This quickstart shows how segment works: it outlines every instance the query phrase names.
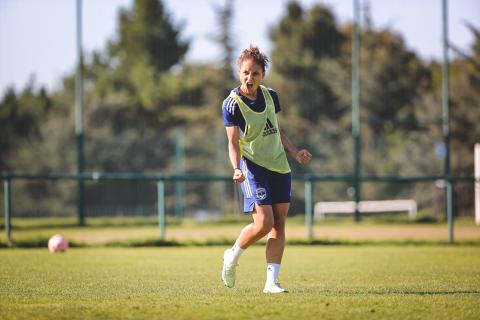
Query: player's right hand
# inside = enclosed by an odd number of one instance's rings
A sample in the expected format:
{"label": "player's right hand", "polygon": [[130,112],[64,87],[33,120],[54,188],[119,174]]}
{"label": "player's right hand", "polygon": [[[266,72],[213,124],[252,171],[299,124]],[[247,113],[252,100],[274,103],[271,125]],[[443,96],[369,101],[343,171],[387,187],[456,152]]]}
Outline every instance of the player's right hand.
{"label": "player's right hand", "polygon": [[233,179],[235,183],[240,183],[244,181],[245,179],[245,177],[242,171],[238,168],[233,170],[235,171],[234,172]]}

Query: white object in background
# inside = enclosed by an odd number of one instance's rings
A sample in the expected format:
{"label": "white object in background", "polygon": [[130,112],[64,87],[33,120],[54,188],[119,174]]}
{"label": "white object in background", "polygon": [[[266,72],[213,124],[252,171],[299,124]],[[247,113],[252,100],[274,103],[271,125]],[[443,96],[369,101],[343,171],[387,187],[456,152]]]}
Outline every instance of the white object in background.
{"label": "white object in background", "polygon": [[[415,220],[417,213],[417,204],[415,200],[411,199],[407,199],[403,200],[383,200],[361,201],[358,204],[359,213],[378,212],[398,212],[407,211],[410,220]],[[324,220],[326,214],[351,214],[355,212],[355,201],[341,201],[339,202],[317,202],[314,206],[314,213],[315,217]]]}
{"label": "white object in background", "polygon": [[65,250],[69,247],[69,244],[67,240],[62,236],[57,234],[51,237],[48,242],[48,250],[53,253],[66,251]]}
{"label": "white object in background", "polygon": [[474,149],[474,167],[475,167],[474,171],[475,171],[474,175],[475,179],[475,220],[477,225],[480,225],[480,143],[476,143]]}

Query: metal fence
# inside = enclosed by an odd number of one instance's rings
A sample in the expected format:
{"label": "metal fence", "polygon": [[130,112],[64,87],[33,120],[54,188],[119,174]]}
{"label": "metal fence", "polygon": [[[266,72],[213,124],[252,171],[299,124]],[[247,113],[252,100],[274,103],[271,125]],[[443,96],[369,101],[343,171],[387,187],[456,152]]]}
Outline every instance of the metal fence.
{"label": "metal fence", "polygon": [[[443,193],[443,205],[448,219],[450,243],[454,241],[453,228],[454,220],[454,189],[456,185],[464,185],[473,186],[475,179],[471,177],[457,177],[451,176],[450,163],[450,123],[448,49],[448,13],[447,0],[442,0],[443,59],[442,72],[443,89],[442,94],[442,135],[445,152],[442,175],[412,176],[369,176],[362,172],[361,154],[360,113],[360,35],[359,31],[360,17],[360,5],[358,0],[353,0],[354,18],[352,32],[352,133],[353,142],[352,149],[353,158],[352,173],[348,175],[318,175],[312,174],[294,175],[295,183],[304,183],[304,210],[308,238],[312,239],[314,186],[319,183],[335,182],[347,184],[351,195],[357,205],[361,200],[362,188],[368,183],[398,183],[402,184],[428,182],[433,183],[438,182]],[[177,216],[182,211],[184,198],[183,194],[184,190],[183,183],[198,181],[214,181],[231,182],[231,176],[220,175],[178,174],[104,173],[86,173],[84,153],[83,106],[83,65],[81,0],[77,0],[77,69],[75,107],[76,112],[75,123],[75,133],[77,150],[76,173],[55,173],[39,174],[17,173],[1,173],[4,184],[4,199],[5,227],[8,239],[10,239],[12,210],[13,183],[17,181],[69,181],[75,185],[70,188],[75,194],[75,200],[72,204],[76,209],[80,226],[85,224],[85,211],[86,197],[84,184],[89,181],[97,182],[104,181],[142,181],[151,183],[150,190],[155,190],[153,197],[157,204],[156,208],[159,218],[160,235],[164,236],[166,199],[166,182],[174,183],[174,205]],[[154,207],[152,199],[145,209],[140,209],[140,214],[150,212]],[[360,213],[357,207],[355,211],[355,219],[360,221]],[[119,210],[111,207],[112,212]],[[131,207],[127,211],[136,210]]]}
{"label": "metal fence", "polygon": [[[16,181],[51,181],[90,182],[94,183],[105,182],[119,183],[124,182],[144,182],[154,186],[154,199],[138,211],[138,204],[130,207],[122,205],[122,211],[115,207],[115,203],[108,204],[114,214],[130,214],[151,215],[155,210],[158,217],[159,235],[163,239],[165,235],[167,208],[166,193],[166,183],[173,184],[192,182],[221,182],[233,185],[232,181],[230,176],[220,175],[184,174],[180,175],[170,174],[114,173],[101,173],[96,172],[83,174],[61,173],[30,174],[26,173],[2,173],[3,184],[4,220],[7,242],[11,239],[12,226],[11,221],[14,212],[12,184]],[[348,175],[314,175],[310,174],[298,175],[293,174],[293,182],[297,187],[298,194],[299,184],[303,184],[303,206],[305,217],[305,223],[307,239],[311,241],[313,237],[314,216],[313,211],[314,201],[327,200],[314,190],[330,183],[342,184],[342,188],[348,191],[342,196],[347,200],[351,198],[360,199],[349,192],[356,181],[357,177]],[[363,176],[358,182],[358,186],[371,184],[378,185],[388,183],[402,184],[423,183],[436,183],[439,192],[442,196],[446,183],[444,176],[412,176],[408,177],[390,176]],[[474,177],[447,177],[451,185],[466,187],[473,192]],[[176,194],[173,205],[170,205],[178,218],[182,218],[185,211],[184,196]],[[454,243],[453,227],[454,223],[453,219],[448,219],[449,231],[449,242]],[[79,216],[85,213],[77,208],[78,219],[79,225],[85,225],[86,216]],[[446,213],[449,202],[454,202],[453,198],[440,198]],[[86,203],[77,203],[77,207],[85,208]],[[198,208],[204,213],[208,213],[205,208]],[[464,192],[457,192],[460,198]],[[355,220],[359,221],[360,216],[355,216]],[[299,201],[294,201],[298,207]],[[224,193],[221,198],[226,198]],[[341,198],[336,196],[335,200]]]}

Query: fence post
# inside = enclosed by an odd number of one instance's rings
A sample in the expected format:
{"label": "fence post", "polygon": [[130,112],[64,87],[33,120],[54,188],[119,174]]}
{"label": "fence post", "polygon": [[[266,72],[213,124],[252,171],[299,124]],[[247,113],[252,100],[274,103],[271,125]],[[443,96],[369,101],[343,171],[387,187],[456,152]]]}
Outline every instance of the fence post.
{"label": "fence post", "polygon": [[353,0],[354,22],[352,32],[352,135],[354,139],[354,177],[355,199],[355,211],[354,218],[356,222],[360,222],[360,213],[358,209],[358,205],[360,201],[360,197],[361,193],[360,189],[361,185],[360,179],[361,175],[361,147],[360,104],[360,26],[360,5],[359,0]]}
{"label": "fence post", "polygon": [[157,182],[157,198],[158,216],[158,220],[160,233],[160,237],[163,241],[165,237],[165,227],[166,223],[165,214],[165,190],[164,181],[162,180]]}
{"label": "fence post", "polygon": [[84,171],[85,166],[84,145],[84,137],[83,114],[84,105],[83,94],[83,60],[82,37],[82,0],[76,0],[76,27],[77,35],[76,39],[77,47],[77,61],[75,83],[75,130],[77,157],[77,207],[78,221],[80,226],[84,226],[85,224],[84,190],[84,182],[80,176]]}
{"label": "fence post", "polygon": [[11,182],[10,178],[6,178],[4,181],[4,198],[5,222],[6,240],[8,245],[12,244],[11,243],[11,211],[12,207],[11,200]]}
{"label": "fence post", "polygon": [[442,0],[442,29],[443,37],[442,41],[443,53],[442,76],[442,129],[444,140],[445,151],[444,164],[444,174],[447,184],[446,191],[446,207],[449,232],[449,243],[454,243],[454,231],[453,182],[450,176],[450,125],[449,80],[449,67],[448,46],[449,42],[448,31],[448,0]]}
{"label": "fence post", "polygon": [[454,243],[454,215],[453,208],[454,196],[453,198],[454,187],[453,182],[450,177],[447,178],[446,195],[446,199],[447,217],[448,227],[449,239],[449,243]]}
{"label": "fence post", "polygon": [[305,217],[307,232],[307,238],[310,243],[313,239],[313,206],[312,208],[313,200],[313,189],[312,182],[309,177],[305,182]]}
{"label": "fence post", "polygon": [[474,172],[475,172],[474,176],[475,180],[475,221],[477,226],[479,226],[480,224],[480,143],[476,143],[474,149],[474,159],[475,167]]}
{"label": "fence post", "polygon": [[184,132],[183,128],[177,128],[175,138],[175,171],[177,177],[175,181],[175,218],[179,219],[183,218],[185,206],[184,198],[185,188],[185,181],[179,179],[179,176],[185,174],[185,159]]}

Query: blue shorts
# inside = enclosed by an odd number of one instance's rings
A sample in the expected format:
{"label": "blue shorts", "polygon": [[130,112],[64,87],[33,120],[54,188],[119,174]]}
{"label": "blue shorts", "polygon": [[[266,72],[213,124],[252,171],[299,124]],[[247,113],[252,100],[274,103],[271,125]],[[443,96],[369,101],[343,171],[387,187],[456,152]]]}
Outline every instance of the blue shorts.
{"label": "blue shorts", "polygon": [[271,171],[254,163],[248,159],[242,158],[240,162],[240,166],[245,176],[245,180],[241,184],[242,189],[244,196],[244,212],[247,213],[254,211],[254,204],[256,203],[260,205],[270,205],[278,203],[290,203],[291,199],[291,173],[284,174]]}

